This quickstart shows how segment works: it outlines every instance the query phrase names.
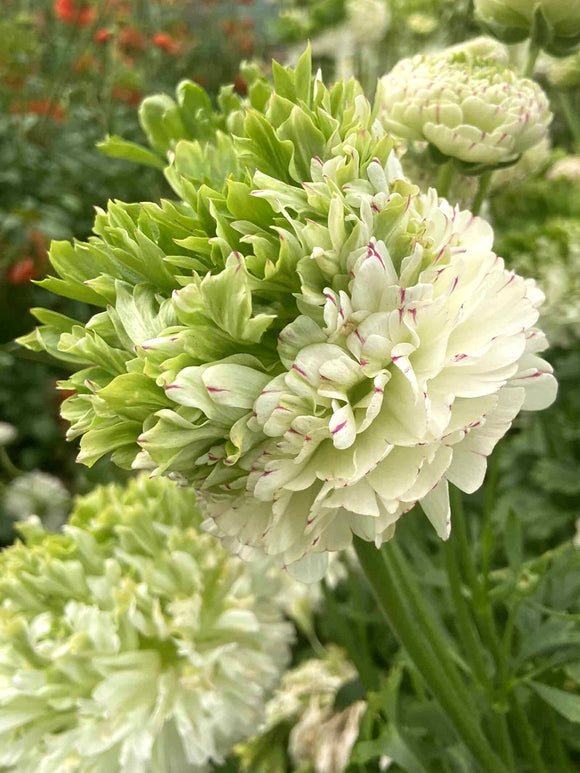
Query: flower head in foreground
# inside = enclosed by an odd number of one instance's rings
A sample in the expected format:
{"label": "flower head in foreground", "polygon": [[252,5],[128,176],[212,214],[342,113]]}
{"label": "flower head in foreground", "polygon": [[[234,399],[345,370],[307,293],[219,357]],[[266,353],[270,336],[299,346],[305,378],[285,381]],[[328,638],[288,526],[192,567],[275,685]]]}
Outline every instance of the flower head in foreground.
{"label": "flower head in foreground", "polygon": [[[328,553],[348,547],[354,534],[379,545],[393,536],[397,520],[419,501],[440,537],[449,536],[448,480],[469,492],[481,486],[488,456],[521,408],[544,408],[554,399],[556,388],[550,366],[536,355],[547,343],[535,325],[543,296],[534,283],[508,271],[493,251],[493,231],[487,223],[438,199],[435,190],[425,194],[404,178],[388,138],[355,81],[339,82],[330,90],[311,78],[307,55],[294,71],[275,66],[274,94],[255,81],[247,92],[254,105],[241,113],[230,90],[220,96],[223,113],[213,115],[198,86],[181,85],[177,104],[165,96],[146,102],[141,113],[155,150],[172,153],[166,174],[182,201],[111,206],[96,217],[95,237],[85,244],[54,243],[50,257],[60,277],[43,281],[46,287],[104,308],[85,325],[49,311],[35,311],[43,325],[23,342],[67,360],[78,370],[62,387],[77,392],[63,403],[63,414],[71,423],[69,437],[81,436],[81,460],[89,464],[110,451],[117,463],[177,477],[195,486],[207,516],[204,526],[243,558],[271,555],[302,579],[317,579],[325,572]],[[214,140],[195,139],[195,127],[206,136],[214,121]],[[221,132],[224,126],[233,126],[236,136]]]}
{"label": "flower head in foreground", "polygon": [[544,49],[556,56],[563,56],[575,50],[580,44],[580,4],[572,0],[475,0],[475,9],[477,17],[487,30],[500,39],[508,43],[518,42],[530,37]]}
{"label": "flower head in foreground", "polygon": [[0,764],[20,773],[78,771],[97,773],[174,771],[197,773],[207,770],[209,761],[221,762],[233,745],[251,733],[261,720],[269,695],[287,664],[292,630],[269,599],[268,587],[253,580],[241,560],[229,557],[212,537],[198,533],[199,517],[193,492],[177,488],[170,481],[140,478],[123,487],[102,487],[77,502],[64,534],[48,535],[34,519],[21,527],[27,542],[6,549],[0,556]]}
{"label": "flower head in foreground", "polygon": [[517,161],[521,154],[538,143],[546,136],[552,116],[547,97],[539,86],[531,80],[519,77],[483,39],[433,55],[420,55],[400,61],[391,72],[380,80],[377,95],[379,116],[387,129],[395,135],[411,140],[428,142],[442,157],[456,159],[465,171],[480,172]]}

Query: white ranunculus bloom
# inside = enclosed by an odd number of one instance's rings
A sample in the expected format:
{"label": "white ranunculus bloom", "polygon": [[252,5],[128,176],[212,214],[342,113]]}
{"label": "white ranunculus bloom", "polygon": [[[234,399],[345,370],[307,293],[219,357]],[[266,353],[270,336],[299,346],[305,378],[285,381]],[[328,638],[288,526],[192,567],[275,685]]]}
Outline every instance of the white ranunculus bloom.
{"label": "white ranunculus bloom", "polygon": [[227,756],[234,744],[248,736],[263,719],[266,703],[288,663],[293,628],[283,620],[269,581],[254,577],[243,562],[227,555],[216,541],[198,531],[199,517],[192,490],[176,488],[170,481],[137,478],[126,489],[116,486],[102,487],[76,502],[70,524],[58,535],[47,534],[36,519],[21,527],[27,541],[8,548],[0,555],[0,768],[22,773],[204,773]]}
{"label": "white ranunculus bloom", "polygon": [[204,526],[224,539],[226,546],[250,558],[258,548],[279,558],[293,574],[309,581],[318,578],[325,570],[328,552],[347,548],[354,534],[379,545],[392,537],[398,519],[419,501],[441,539],[450,534],[449,481],[467,493],[477,490],[483,482],[487,458],[521,409],[541,409],[553,402],[557,388],[550,366],[537,354],[547,346],[544,335],[535,327],[543,295],[534,282],[505,269],[504,261],[493,252],[493,231],[487,222],[438,199],[436,191],[409,197],[399,215],[411,241],[403,260],[392,259],[403,237],[373,220],[387,191],[389,175],[400,175],[392,159],[389,171],[376,162],[369,165],[368,182],[345,196],[357,200],[360,240],[347,239],[341,223],[342,203],[334,195],[328,215],[329,246],[312,248],[312,258],[328,272],[339,263],[346,275],[343,290],[325,288],[322,307],[309,307],[279,335],[279,355],[286,370],[264,385],[254,401],[254,415],[248,426],[267,438],[249,457],[247,477],[228,494],[207,486],[203,494],[210,517]]}
{"label": "white ranunculus bloom", "polygon": [[538,143],[546,136],[552,116],[547,97],[539,86],[531,80],[520,77],[502,61],[497,43],[484,39],[432,55],[421,55],[402,60],[380,80],[377,95],[379,117],[389,132],[406,139],[429,142],[440,154],[481,170],[516,161],[521,154]]}

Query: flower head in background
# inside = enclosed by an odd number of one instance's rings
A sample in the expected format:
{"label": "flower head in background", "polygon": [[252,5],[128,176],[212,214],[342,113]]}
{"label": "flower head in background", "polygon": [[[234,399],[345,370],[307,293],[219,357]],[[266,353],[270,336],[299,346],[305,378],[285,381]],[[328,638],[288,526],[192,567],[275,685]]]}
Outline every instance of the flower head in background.
{"label": "flower head in background", "polygon": [[15,440],[18,434],[16,428],[12,425],[6,422],[0,422],[0,447],[8,445]]}
{"label": "flower head in background", "polygon": [[563,56],[575,50],[580,44],[580,5],[574,0],[475,0],[475,9],[478,19],[487,30],[500,39],[508,43],[515,43],[530,37],[539,45],[553,55]]}
{"label": "flower head in background", "polygon": [[296,768],[304,765],[315,773],[342,773],[346,769],[366,706],[364,700],[357,701],[341,712],[334,709],[335,699],[339,689],[348,682],[356,678],[356,670],[339,649],[331,646],[325,657],[306,661],[284,675],[281,686],[268,704],[266,721],[259,734],[239,746],[236,751],[241,760],[242,770],[251,773],[280,773],[288,768],[280,762],[289,755]]}
{"label": "flower head in background", "polygon": [[8,484],[2,495],[2,505],[5,512],[8,516],[16,521],[23,521],[32,515],[37,516],[48,531],[56,531],[64,522],[69,510],[71,498],[69,493],[61,481],[54,476],[40,471],[32,471],[16,478]]}
{"label": "flower head in background", "polygon": [[0,557],[0,765],[22,772],[61,773],[66,770],[114,773],[169,771],[200,773],[207,770],[210,761],[220,763],[234,744],[250,734],[263,718],[265,703],[288,661],[292,630],[270,597],[268,583],[254,581],[243,562],[228,556],[214,539],[198,532],[199,516],[193,492],[177,488],[171,481],[139,478],[126,487],[104,486],[76,502],[71,519],[63,534],[48,535],[36,519],[21,526],[26,541],[6,549]]}
{"label": "flower head in background", "polygon": [[505,62],[498,44],[488,39],[480,39],[433,55],[422,54],[401,61],[379,81],[377,96],[379,117],[387,129],[395,135],[411,140],[427,142],[441,157],[455,159],[464,171],[477,173],[516,162],[523,152],[534,146],[546,136],[552,118],[547,97],[539,86],[531,80],[519,77]]}
{"label": "flower head in background", "polygon": [[[547,344],[536,324],[543,296],[533,283],[507,270],[493,250],[493,231],[487,223],[419,189],[404,178],[390,140],[355,81],[339,82],[330,90],[311,77],[308,54],[292,69],[274,66],[274,92],[258,78],[249,85],[246,111],[231,90],[222,92],[217,114],[198,85],[181,84],[177,103],[164,96],[145,101],[140,114],[155,151],[170,159],[166,173],[181,201],[110,206],[96,216],[95,235],[88,243],[54,243],[50,257],[59,276],[44,280],[45,287],[103,307],[86,325],[44,310],[35,312],[44,325],[23,341],[69,361],[77,370],[63,386],[76,392],[63,403],[63,414],[71,423],[69,438],[81,437],[80,460],[90,464],[111,451],[116,463],[175,477],[194,486],[207,516],[204,526],[244,559],[270,555],[301,579],[316,580],[324,574],[329,553],[349,547],[354,534],[379,545],[393,536],[397,521],[419,501],[438,534],[445,539],[450,531],[448,481],[469,492],[482,485],[487,457],[521,408],[543,408],[554,399],[556,388],[550,366],[537,355]],[[140,148],[138,156],[153,164],[159,156]]]}

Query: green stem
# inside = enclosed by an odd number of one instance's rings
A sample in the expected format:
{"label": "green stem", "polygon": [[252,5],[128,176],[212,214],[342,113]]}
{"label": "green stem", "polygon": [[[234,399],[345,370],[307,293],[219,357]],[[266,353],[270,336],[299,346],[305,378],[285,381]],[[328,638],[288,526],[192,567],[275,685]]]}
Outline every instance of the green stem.
{"label": "green stem", "polygon": [[578,119],[578,116],[572,104],[570,97],[570,93],[567,91],[559,91],[559,98],[565,120],[573,140],[575,144],[580,142],[580,123]]}
{"label": "green stem", "polygon": [[523,71],[524,77],[532,77],[537,59],[540,52],[540,47],[531,37],[528,46],[526,61]]}
{"label": "green stem", "polygon": [[414,619],[407,613],[408,601],[401,593],[397,580],[389,563],[373,544],[355,537],[354,544],[360,564],[392,629],[431,691],[436,698],[475,759],[486,773],[507,773],[507,769],[492,749],[471,713],[467,711],[446,676],[440,660],[435,654],[425,634],[421,620]]}
{"label": "green stem", "polygon": [[455,173],[455,169],[453,160],[450,160],[440,166],[439,168],[436,185],[439,196],[443,198],[447,198]]}
{"label": "green stem", "polygon": [[[473,601],[473,611],[476,616],[480,633],[495,660],[497,672],[497,683],[496,687],[487,675],[481,654],[481,644],[474,631],[465,632],[471,621],[465,603],[457,586],[461,581],[458,564],[448,558],[448,575],[457,610],[459,607],[458,624],[463,628],[467,646],[474,660],[482,660],[474,668],[476,674],[482,683],[492,693],[492,699],[498,690],[501,701],[505,700],[509,675],[508,652],[504,649],[498,635],[494,617],[487,595],[486,572],[482,583],[478,577],[467,532],[463,507],[460,492],[453,486],[451,492],[454,531],[457,539],[446,547],[449,556],[453,546],[458,551],[471,590]],[[508,729],[506,713],[501,705],[497,707],[492,705],[492,713],[495,729],[504,759],[510,768],[514,771],[514,761],[512,745]],[[497,466],[491,473],[487,488],[492,490],[486,500],[484,521],[489,524],[497,481]],[[484,555],[484,564],[488,563],[488,557]]]}
{"label": "green stem", "polygon": [[512,692],[510,696],[510,703],[513,714],[513,724],[514,730],[521,740],[522,751],[527,757],[535,773],[548,773],[538,750],[535,737],[525,711],[523,709],[515,692]]}
{"label": "green stem", "polygon": [[478,711],[472,701],[471,695],[453,662],[459,659],[459,655],[453,651],[452,643],[442,630],[429,607],[412,571],[402,551],[394,541],[383,546],[382,550],[385,558],[392,566],[403,595],[407,600],[412,613],[416,619],[421,621],[424,633],[447,676],[466,706],[471,704],[470,709],[475,715]]}
{"label": "green stem", "polygon": [[10,478],[17,478],[24,473],[16,467],[10,458],[5,448],[0,448],[0,466],[3,467]]}
{"label": "green stem", "polygon": [[471,208],[474,215],[478,215],[482,205],[485,200],[491,181],[492,171],[488,171],[481,175],[478,180],[478,189]]}

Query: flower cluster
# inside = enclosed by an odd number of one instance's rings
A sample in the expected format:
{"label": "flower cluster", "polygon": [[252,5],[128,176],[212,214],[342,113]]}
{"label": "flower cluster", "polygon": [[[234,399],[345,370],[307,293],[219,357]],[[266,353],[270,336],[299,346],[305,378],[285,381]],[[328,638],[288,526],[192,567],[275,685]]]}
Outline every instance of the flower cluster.
{"label": "flower cluster", "polygon": [[469,492],[481,486],[488,456],[521,408],[543,408],[555,398],[555,384],[549,365],[537,355],[547,343],[535,325],[543,296],[534,283],[506,270],[503,260],[493,253],[493,231],[487,223],[439,199],[434,189],[425,194],[404,178],[390,140],[355,81],[339,82],[330,89],[311,77],[308,53],[293,70],[274,65],[274,92],[258,79],[248,90],[250,104],[243,113],[232,91],[222,93],[217,115],[198,86],[181,84],[177,103],[164,96],[145,102],[141,115],[155,151],[171,158],[166,173],[181,201],[110,206],[97,214],[94,237],[86,243],[54,243],[50,254],[57,276],[44,280],[45,287],[102,308],[86,325],[45,310],[35,312],[43,325],[23,342],[67,360],[77,371],[62,386],[76,392],[62,404],[72,438],[81,437],[80,460],[90,464],[111,451],[116,463],[180,478],[196,487],[207,515],[204,526],[245,558],[271,554],[303,580],[323,575],[328,553],[348,547],[354,534],[379,545],[393,535],[397,520],[419,501],[440,537],[449,537],[448,480]]}
{"label": "flower cluster", "polygon": [[580,44],[580,4],[566,0],[475,0],[475,11],[482,25],[498,38],[508,43],[512,43],[524,40],[529,37],[537,44],[555,56],[563,56],[575,50]]}
{"label": "flower cluster", "polygon": [[539,86],[531,80],[519,77],[507,64],[507,51],[497,44],[484,38],[432,55],[422,54],[399,62],[392,71],[380,80],[377,97],[380,117],[389,132],[410,140],[427,142],[443,157],[456,159],[464,170],[477,173],[502,165],[516,162],[523,152],[534,146],[546,136],[552,116],[547,97]]}
{"label": "flower cluster", "polygon": [[228,556],[214,539],[200,533],[194,494],[165,480],[137,478],[126,489],[116,486],[102,487],[76,502],[69,525],[61,535],[48,535],[34,519],[21,526],[27,544],[18,543],[0,554],[0,765],[22,772],[62,773],[67,770],[152,773],[156,771],[205,772],[210,761],[220,763],[236,743],[248,736],[262,719],[267,700],[288,661],[292,630],[270,598],[268,584],[253,578],[245,564]]}

